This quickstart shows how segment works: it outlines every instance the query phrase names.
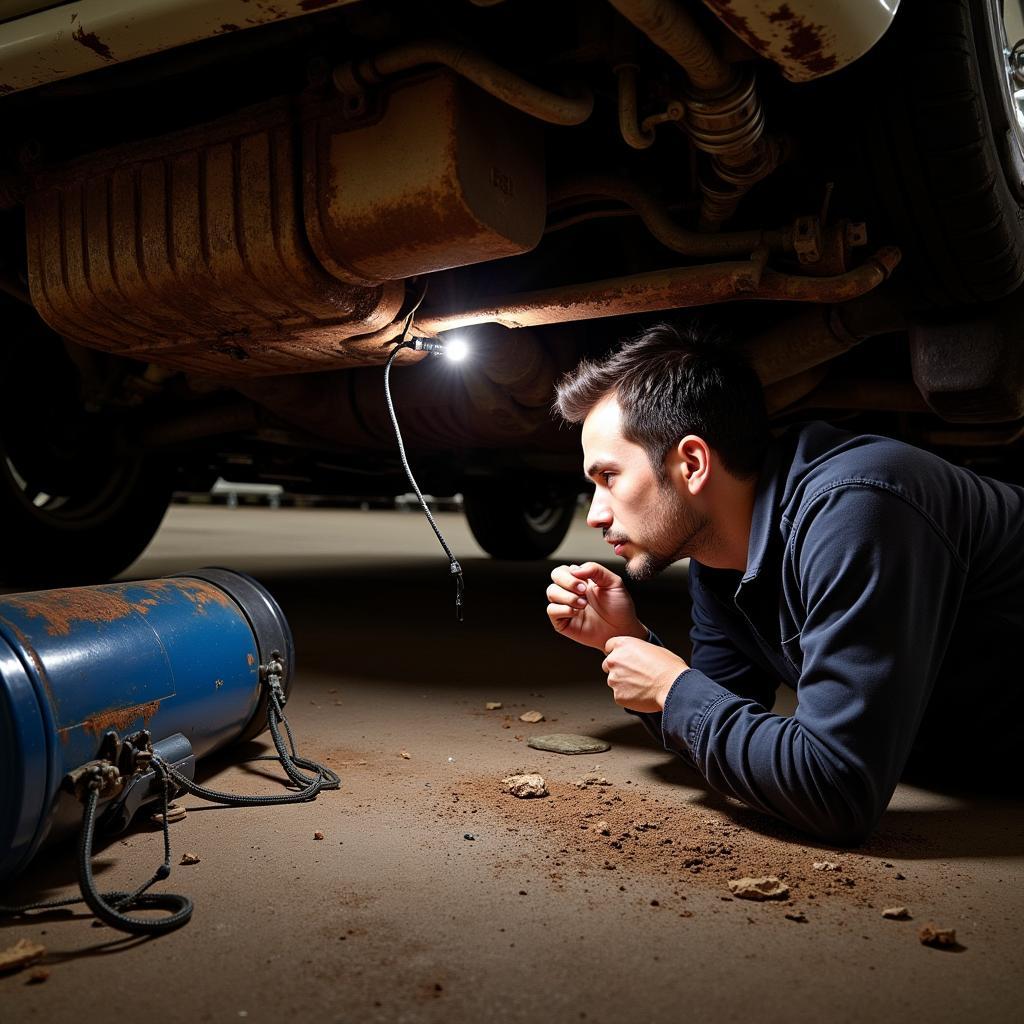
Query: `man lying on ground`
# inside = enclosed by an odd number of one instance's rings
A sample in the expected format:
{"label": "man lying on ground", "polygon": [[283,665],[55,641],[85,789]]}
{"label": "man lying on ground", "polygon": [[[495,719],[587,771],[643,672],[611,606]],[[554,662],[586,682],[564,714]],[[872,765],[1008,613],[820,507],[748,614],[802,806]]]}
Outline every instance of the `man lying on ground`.
{"label": "man lying on ground", "polygon": [[[835,844],[861,841],[874,829],[916,744],[966,768],[999,761],[1007,767],[1021,748],[1021,645],[1024,638],[1024,489],[985,478],[906,444],[878,436],[854,435],[820,422],[797,425],[772,440],[758,378],[729,348],[668,325],[658,325],[600,361],[583,363],[559,382],[556,407],[566,421],[583,424],[584,467],[596,490],[587,520],[625,560],[625,574],[641,581],[688,557],[693,650],[689,663],[670,651],[640,622],[622,579],[597,563],[558,566],[547,590],[549,620],[561,635],[605,652],[603,667],[617,703],[639,716],[659,741],[697,768],[712,787]],[[770,713],[779,680],[797,690],[799,708],[791,718]]]}

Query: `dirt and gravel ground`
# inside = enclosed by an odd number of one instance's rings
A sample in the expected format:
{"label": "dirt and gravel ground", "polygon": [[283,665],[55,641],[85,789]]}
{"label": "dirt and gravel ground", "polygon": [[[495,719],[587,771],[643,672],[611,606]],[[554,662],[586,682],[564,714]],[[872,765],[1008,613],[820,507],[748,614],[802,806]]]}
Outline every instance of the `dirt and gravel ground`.
{"label": "dirt and gravel ground", "polygon": [[[482,558],[457,515],[441,522],[467,573],[467,622],[455,624],[448,569],[425,523],[415,514],[177,507],[131,576],[145,577],[213,562],[246,570],[261,578],[281,601],[295,631],[299,669],[288,711],[303,752],[326,760],[342,775],[343,788],[308,805],[263,809],[214,809],[185,798],[189,816],[171,826],[175,860],[194,852],[199,863],[175,868],[167,887],[195,898],[193,922],[167,937],[149,942],[94,928],[84,913],[55,913],[0,927],[0,949],[25,938],[48,948],[35,970],[0,975],[0,1020],[91,1023],[125,1011],[159,1021],[585,1021],[592,1022],[868,1020],[1019,1021],[1024,985],[1022,870],[1024,806],[1021,801],[901,785],[875,839],[854,851],[824,847],[716,796],[610,702],[596,656],[550,634],[541,596],[551,564],[502,565]],[[101,850],[96,867],[103,888],[125,887],[151,872],[160,858],[159,833],[147,824]],[[685,575],[678,568],[640,591],[644,616],[670,644],[685,645]],[[202,776],[217,787],[271,792],[265,765],[242,763],[266,747],[254,742],[203,762]],[[73,855],[66,847],[39,858],[15,889],[25,899],[67,894],[74,886]],[[607,753],[570,757],[527,748],[530,734],[583,732],[612,742]],[[772,874],[789,886],[788,900],[753,902],[730,896],[729,879]],[[502,791],[500,779],[517,770],[540,771],[551,795],[523,801]],[[566,558],[606,557],[606,549],[579,523],[563,548]],[[949,950],[923,946],[917,932],[928,921],[956,929],[958,944]],[[883,908],[908,907],[909,920],[883,919]],[[528,709],[545,715],[536,725],[518,719]]]}

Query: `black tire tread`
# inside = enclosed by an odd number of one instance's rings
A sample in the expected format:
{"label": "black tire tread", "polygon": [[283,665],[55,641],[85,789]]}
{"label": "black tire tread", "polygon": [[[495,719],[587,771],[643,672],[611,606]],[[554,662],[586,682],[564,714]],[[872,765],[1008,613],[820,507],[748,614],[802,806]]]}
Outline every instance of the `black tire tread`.
{"label": "black tire tread", "polygon": [[915,288],[928,305],[939,308],[1000,299],[1024,283],[1024,233],[1019,220],[1021,205],[1006,181],[990,125],[983,82],[975,48],[971,0],[904,0],[895,25],[881,45],[875,64],[877,87],[868,115],[869,161],[880,190],[884,211],[905,251]]}

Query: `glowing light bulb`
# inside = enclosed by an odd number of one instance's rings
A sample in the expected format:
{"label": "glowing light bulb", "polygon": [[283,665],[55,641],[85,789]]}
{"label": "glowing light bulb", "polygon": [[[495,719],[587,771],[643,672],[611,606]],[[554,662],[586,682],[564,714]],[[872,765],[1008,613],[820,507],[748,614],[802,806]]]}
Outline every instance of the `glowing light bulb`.
{"label": "glowing light bulb", "polygon": [[468,357],[470,351],[470,347],[468,343],[464,338],[457,337],[444,341],[443,355],[452,362],[460,362],[464,360]]}

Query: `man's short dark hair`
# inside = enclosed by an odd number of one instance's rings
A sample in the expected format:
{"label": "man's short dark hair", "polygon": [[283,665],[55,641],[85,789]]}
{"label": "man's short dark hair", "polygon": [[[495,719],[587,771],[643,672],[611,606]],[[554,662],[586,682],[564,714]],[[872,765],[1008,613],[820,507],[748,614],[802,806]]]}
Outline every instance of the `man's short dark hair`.
{"label": "man's short dark hair", "polygon": [[557,383],[555,407],[564,420],[579,424],[601,400],[614,394],[622,411],[622,428],[624,439],[642,446],[658,476],[663,475],[666,455],[688,434],[698,435],[717,453],[725,468],[734,475],[745,479],[759,472],[768,440],[768,424],[761,382],[742,356],[716,336],[692,324],[681,326],[660,322],[623,343],[621,347],[598,361],[584,360]]}

